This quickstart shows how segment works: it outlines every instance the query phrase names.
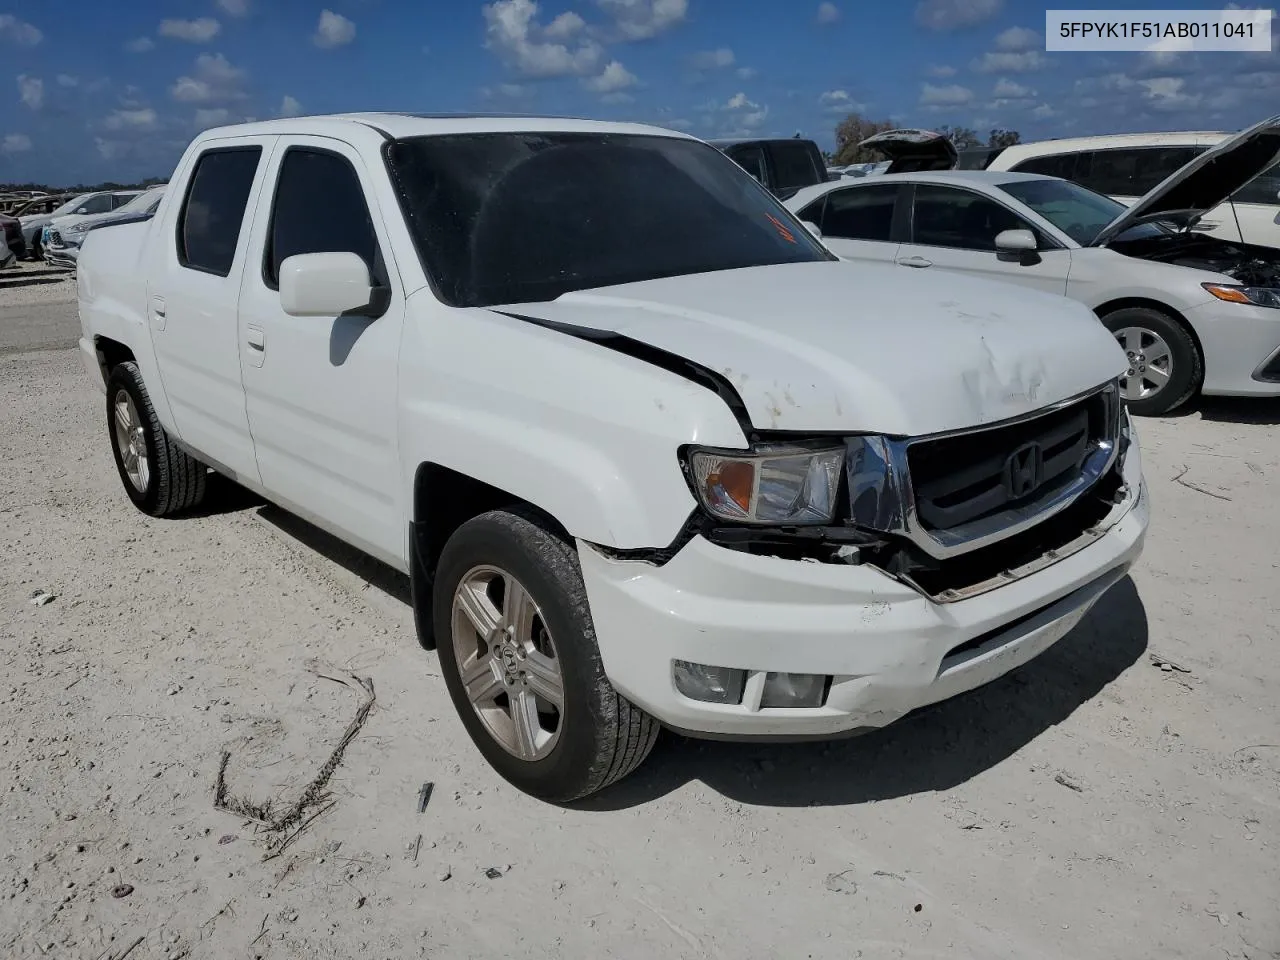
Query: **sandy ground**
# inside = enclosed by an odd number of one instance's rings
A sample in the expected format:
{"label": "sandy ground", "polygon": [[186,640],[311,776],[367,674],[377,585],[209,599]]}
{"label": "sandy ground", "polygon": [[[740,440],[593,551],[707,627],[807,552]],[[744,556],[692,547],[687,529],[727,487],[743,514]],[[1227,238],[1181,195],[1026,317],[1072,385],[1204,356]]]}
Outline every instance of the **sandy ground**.
{"label": "sandy ground", "polygon": [[[1277,642],[1280,524],[1280,404],[1216,403],[1181,417],[1140,423],[1156,516],[1143,562],[1072,635],[1015,675],[874,735],[828,745],[750,746],[697,743],[666,735],[640,773],[578,809],[548,807],[513,791],[483,763],[454,715],[433,656],[415,645],[405,580],[275,509],[223,484],[203,517],[152,521],[130,507],[111,464],[102,404],[68,350],[15,352],[74,330],[73,306],[45,307],[46,329],[12,335],[13,308],[0,301],[0,350],[0,526],[5,534],[0,574],[0,957],[117,958],[142,937],[128,958],[731,958],[1280,958],[1280,647]],[[328,785],[336,804],[273,860],[251,824],[211,805],[221,752],[228,749],[232,793],[287,806],[316,774],[358,707],[355,692],[308,671],[315,660],[374,680],[377,704]],[[435,784],[426,812],[417,813],[420,786]],[[30,602],[36,589],[57,595],[44,606]]]}

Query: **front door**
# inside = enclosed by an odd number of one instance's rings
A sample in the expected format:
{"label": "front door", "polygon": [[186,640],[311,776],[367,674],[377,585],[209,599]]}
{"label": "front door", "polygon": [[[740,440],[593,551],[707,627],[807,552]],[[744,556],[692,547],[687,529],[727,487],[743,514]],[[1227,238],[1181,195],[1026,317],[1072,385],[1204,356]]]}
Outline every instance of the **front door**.
{"label": "front door", "polygon": [[[1070,251],[1058,247],[1031,224],[1009,208],[977,191],[934,184],[916,184],[909,242],[901,245],[895,262],[906,268],[951,270],[1064,295],[1071,262]],[[1037,237],[1040,248],[1027,262],[1016,255],[997,252],[995,237],[1005,230],[1027,230]]]}
{"label": "front door", "polygon": [[186,193],[166,206],[164,220],[152,234],[150,262],[163,264],[148,289],[147,315],[164,389],[178,436],[214,468],[247,482],[257,482],[258,475],[241,382],[240,349],[236,317],[246,253],[246,238],[275,137],[237,138],[233,147],[212,145],[191,159],[174,183],[186,183]]}
{"label": "front door", "polygon": [[[369,553],[403,569],[406,532],[403,526],[397,436],[397,384],[398,354],[405,307],[402,286],[392,258],[370,173],[356,150],[331,138],[288,138],[276,151],[255,221],[240,302],[239,331],[246,400],[263,486],[283,503]],[[282,311],[278,286],[280,265],[289,256],[318,252],[355,252],[366,262],[377,284],[390,287],[390,304],[380,317],[293,317]]]}

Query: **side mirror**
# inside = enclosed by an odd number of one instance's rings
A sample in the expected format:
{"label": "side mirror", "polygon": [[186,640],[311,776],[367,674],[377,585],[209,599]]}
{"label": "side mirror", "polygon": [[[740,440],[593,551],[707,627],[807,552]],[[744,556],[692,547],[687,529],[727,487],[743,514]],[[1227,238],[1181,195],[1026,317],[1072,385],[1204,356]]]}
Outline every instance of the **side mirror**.
{"label": "side mirror", "polygon": [[810,221],[802,221],[803,224],[814,237],[821,240],[823,235],[821,229],[814,223]]}
{"label": "side mirror", "polygon": [[997,235],[994,242],[999,258],[1003,260],[1015,260],[1025,266],[1034,265],[1042,261],[1037,251],[1038,246],[1035,236],[1030,230],[1022,229],[1004,230]]}
{"label": "side mirror", "polygon": [[385,288],[374,287],[368,267],[362,258],[352,252],[326,252],[290,256],[280,266],[279,289],[282,309],[292,317],[335,317],[346,314],[377,316],[384,312]]}
{"label": "side mirror", "polygon": [[83,206],[74,210],[74,215],[84,215],[88,213],[88,208]]}

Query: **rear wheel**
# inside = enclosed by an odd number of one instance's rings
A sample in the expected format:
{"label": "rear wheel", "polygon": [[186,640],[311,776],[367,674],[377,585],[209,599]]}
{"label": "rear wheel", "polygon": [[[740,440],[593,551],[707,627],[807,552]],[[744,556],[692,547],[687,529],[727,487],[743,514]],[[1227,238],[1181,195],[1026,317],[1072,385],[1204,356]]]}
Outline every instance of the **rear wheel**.
{"label": "rear wheel", "polygon": [[1164,414],[1182,405],[1198,391],[1203,378],[1203,360],[1194,339],[1179,321],[1156,309],[1144,307],[1125,307],[1108,314],[1101,319],[1125,352],[1129,365],[1120,382],[1121,395],[1133,414],[1147,416]]}
{"label": "rear wheel", "polygon": [[442,552],[434,583],[434,626],[442,672],[459,715],[479,750],[502,776],[523,791],[552,802],[569,802],[596,792],[632,772],[646,758],[658,735],[658,722],[617,694],[604,673],[576,554],[571,545],[541,524],[533,514],[496,510],[470,520],[455,532]]}
{"label": "rear wheel", "polygon": [[140,510],[153,516],[169,516],[195,507],[204,498],[208,468],[173,443],[156,416],[136,363],[128,360],[112,368],[107,381],[107,424],[114,456],[122,483],[131,500]]}

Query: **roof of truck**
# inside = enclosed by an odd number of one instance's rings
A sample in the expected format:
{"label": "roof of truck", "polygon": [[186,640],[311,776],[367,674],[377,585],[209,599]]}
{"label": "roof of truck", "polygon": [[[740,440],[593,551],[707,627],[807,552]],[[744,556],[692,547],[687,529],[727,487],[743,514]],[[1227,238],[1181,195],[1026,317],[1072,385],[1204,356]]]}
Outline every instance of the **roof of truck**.
{"label": "roof of truck", "polygon": [[536,132],[562,132],[642,134],[688,138],[688,134],[647,124],[612,122],[563,117],[507,114],[425,114],[370,112],[286,118],[215,128],[205,131],[199,139],[260,135],[322,135],[335,132],[335,127],[361,126],[374,129],[385,137],[396,139],[421,136],[465,133]]}

